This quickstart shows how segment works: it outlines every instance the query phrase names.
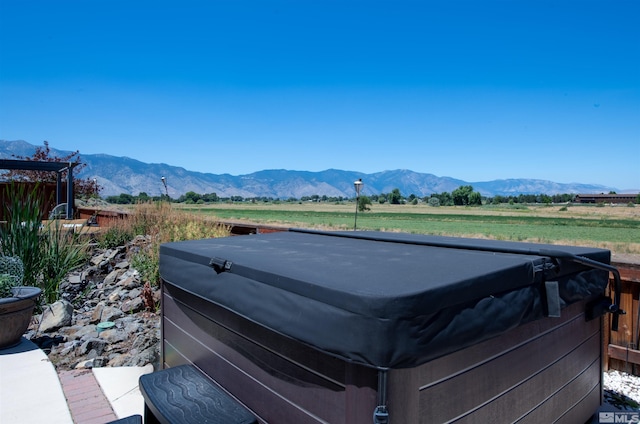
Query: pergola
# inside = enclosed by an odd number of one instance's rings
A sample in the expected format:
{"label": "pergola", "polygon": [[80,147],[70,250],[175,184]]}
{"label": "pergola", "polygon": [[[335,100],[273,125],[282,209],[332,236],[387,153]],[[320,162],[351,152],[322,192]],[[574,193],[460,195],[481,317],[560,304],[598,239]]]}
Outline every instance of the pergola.
{"label": "pergola", "polygon": [[66,219],[73,219],[74,205],[73,182],[73,168],[79,163],[71,163],[43,161],[21,160],[0,159],[0,169],[11,170],[49,171],[57,173],[56,188],[56,200],[57,204],[64,203],[62,195],[62,172],[67,171],[67,190],[66,201],[67,205],[66,212]]}

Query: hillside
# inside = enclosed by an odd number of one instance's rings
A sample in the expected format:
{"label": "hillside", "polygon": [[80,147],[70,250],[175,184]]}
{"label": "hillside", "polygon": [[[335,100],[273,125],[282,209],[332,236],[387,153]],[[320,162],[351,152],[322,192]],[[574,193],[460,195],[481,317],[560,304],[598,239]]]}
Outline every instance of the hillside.
{"label": "hillside", "polygon": [[[618,188],[589,184],[574,183],[566,184],[543,180],[525,179],[509,179],[479,182],[471,182],[403,169],[389,170],[369,174],[353,171],[330,169],[318,172],[283,170],[264,170],[244,175],[217,174],[196,172],[165,164],[151,164],[125,157],[119,157],[103,154],[84,154],[80,151],[81,162],[87,165],[75,177],[96,179],[102,188],[101,196],[117,195],[124,193],[135,195],[144,192],[151,196],[164,194],[165,190],[161,180],[162,175],[166,178],[169,196],[175,198],[190,191],[202,194],[215,192],[219,197],[239,196],[246,197],[298,198],[315,195],[354,197],[353,181],[361,178],[365,184],[363,194],[389,193],[397,187],[403,195],[427,196],[433,193],[451,192],[462,185],[472,185],[475,190],[486,196],[529,194],[596,193],[621,192]],[[36,146],[20,140],[12,141],[0,140],[0,159],[13,159],[12,155],[28,157],[34,153]],[[66,156],[71,152],[58,150],[49,145],[54,156]]]}

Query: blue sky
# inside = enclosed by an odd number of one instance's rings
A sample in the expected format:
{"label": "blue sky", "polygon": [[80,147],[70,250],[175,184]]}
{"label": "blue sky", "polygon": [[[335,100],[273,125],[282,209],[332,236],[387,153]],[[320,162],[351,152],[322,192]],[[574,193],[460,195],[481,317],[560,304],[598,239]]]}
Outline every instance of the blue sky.
{"label": "blue sky", "polygon": [[319,171],[332,168],[370,173],[393,169],[406,169],[471,181],[516,178],[601,184],[619,189],[640,189],[640,2],[615,0],[359,1],[265,1],[222,0],[169,2],[137,0],[45,1],[0,0],[0,140],[24,140],[40,146],[45,139],[56,149],[125,156],[151,163],[166,163],[195,171],[239,175],[267,169]]}

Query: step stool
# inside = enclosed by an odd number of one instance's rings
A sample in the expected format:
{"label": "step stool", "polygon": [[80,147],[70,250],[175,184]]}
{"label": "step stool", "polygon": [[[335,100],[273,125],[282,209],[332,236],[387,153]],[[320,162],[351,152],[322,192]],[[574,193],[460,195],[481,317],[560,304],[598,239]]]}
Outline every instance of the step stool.
{"label": "step stool", "polygon": [[257,419],[251,412],[225,392],[213,381],[192,365],[182,365],[143,375],[139,379],[139,387],[144,399],[144,424],[152,423],[169,424],[207,423],[216,424],[258,424]]}

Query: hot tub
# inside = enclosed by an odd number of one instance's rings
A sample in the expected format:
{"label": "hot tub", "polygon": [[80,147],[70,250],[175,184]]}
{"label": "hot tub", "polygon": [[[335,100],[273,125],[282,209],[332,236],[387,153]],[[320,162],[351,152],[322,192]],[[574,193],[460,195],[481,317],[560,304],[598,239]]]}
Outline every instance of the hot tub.
{"label": "hot tub", "polygon": [[609,279],[610,252],[602,249],[376,232],[326,232],[292,230],[283,232],[162,244],[160,252],[160,272],[162,280],[162,352],[164,368],[192,362],[267,423],[358,423],[519,422],[586,422],[601,403],[601,309],[616,310],[604,295]]}

